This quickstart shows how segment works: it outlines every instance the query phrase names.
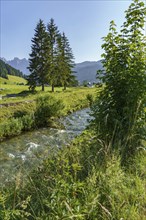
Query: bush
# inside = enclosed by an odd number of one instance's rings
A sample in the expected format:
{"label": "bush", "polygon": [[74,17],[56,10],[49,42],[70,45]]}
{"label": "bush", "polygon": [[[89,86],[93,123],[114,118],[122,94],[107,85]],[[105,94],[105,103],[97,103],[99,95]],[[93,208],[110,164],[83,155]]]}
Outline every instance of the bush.
{"label": "bush", "polygon": [[15,118],[11,118],[11,119],[1,124],[0,135],[1,138],[5,137],[14,136],[20,134],[22,130],[23,126],[21,119]]}
{"label": "bush", "polygon": [[26,115],[27,113],[27,111],[25,110],[18,110],[14,112],[13,115],[14,118],[20,118]]}
{"label": "bush", "polygon": [[37,126],[45,126],[50,122],[52,117],[56,117],[60,115],[61,114],[61,110],[65,107],[64,106],[61,100],[58,100],[51,96],[45,95],[47,96],[40,97],[36,100],[36,104],[35,121]]}
{"label": "bush", "polygon": [[146,12],[145,4],[140,0],[134,0],[126,12],[126,19],[119,34],[117,33],[114,21],[111,21],[108,35],[104,38],[104,42],[102,46],[104,50],[102,64],[103,62],[104,71],[98,71],[98,78],[106,85],[100,96],[96,100],[93,109],[93,116],[95,117],[94,124],[95,129],[98,135],[98,138],[103,140],[107,145],[111,145],[113,149],[119,147],[123,158],[121,162],[126,163],[128,159],[136,153],[137,149],[141,145],[143,140],[146,136],[145,126],[146,116],[144,109],[145,104],[146,78],[146,63],[144,58],[145,56],[144,52],[146,48],[146,42],[143,33],[144,23]]}
{"label": "bush", "polygon": [[26,114],[21,117],[15,118],[11,118],[8,120],[0,124],[0,139],[2,139],[6,137],[11,137],[17,135],[18,135],[23,131],[28,131],[32,129],[33,127],[34,129],[35,124],[34,115],[32,114]]}
{"label": "bush", "polygon": [[4,131],[3,126],[0,126],[0,140],[3,139],[4,135]]}
{"label": "bush", "polygon": [[26,115],[25,115],[21,118],[23,126],[23,131],[28,131],[32,129],[33,127],[34,129],[35,123],[34,114],[28,114]]}

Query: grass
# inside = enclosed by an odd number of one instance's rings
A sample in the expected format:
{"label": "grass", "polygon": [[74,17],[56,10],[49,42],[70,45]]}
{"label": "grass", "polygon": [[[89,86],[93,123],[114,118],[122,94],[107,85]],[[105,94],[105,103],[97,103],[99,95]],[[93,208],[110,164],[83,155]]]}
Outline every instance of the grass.
{"label": "grass", "polygon": [[28,90],[28,86],[24,85],[20,85],[14,84],[11,85],[9,84],[10,85],[4,84],[1,86],[0,87],[1,87],[0,94],[1,95],[5,96],[9,94],[17,94],[23,92],[21,91],[25,91]]}
{"label": "grass", "polygon": [[[97,89],[93,88],[70,88],[65,91],[62,91],[62,88],[57,88],[57,91],[53,93],[49,91],[43,92],[39,91],[34,94],[26,93],[27,92],[21,93],[21,96],[16,98],[15,103],[12,99],[8,98],[5,99],[0,102],[5,105],[1,106],[0,117],[0,139],[2,140],[5,138],[14,136],[18,135],[24,131],[26,131],[34,129],[39,126],[37,122],[36,124],[36,100],[40,97],[44,97],[49,94],[51,100],[51,98],[56,98],[53,100],[60,100],[60,101],[64,107],[59,113],[58,117],[64,116],[74,111],[87,107],[89,107],[91,101],[88,97],[92,97],[94,98],[97,93]],[[48,120],[46,118],[44,119],[53,123],[53,121],[48,118]],[[101,87],[98,91],[99,92],[101,91]],[[55,123],[53,126],[57,126]],[[27,126],[28,124],[28,129],[26,128]],[[45,108],[47,109],[47,105]],[[47,127],[47,123],[45,123],[46,125]]]}
{"label": "grass", "polygon": [[[13,94],[14,96],[15,94],[15,98],[8,98],[6,97],[1,100],[0,101],[1,104],[11,102],[16,102],[26,100],[33,100],[39,95],[44,95],[49,93],[53,93],[51,91],[51,87],[47,86],[46,88],[45,86],[45,91],[43,92],[41,91],[41,87],[36,87],[36,92],[33,93],[29,91],[28,86],[24,85],[7,85],[3,84],[1,87],[2,91],[1,89],[0,94],[4,96]],[[95,91],[95,88],[79,87],[67,88],[67,90],[65,91],[63,91],[63,87],[56,87],[55,90],[54,95],[57,96],[61,96],[62,93],[63,95],[67,93],[73,93],[71,92],[77,93],[82,91],[82,93],[87,93],[87,91]],[[60,92],[61,94],[59,94]]]}
{"label": "grass", "polygon": [[16,177],[16,181],[13,186],[6,186],[1,190],[0,203],[1,212],[0,219],[6,220],[10,219],[45,220],[67,219],[80,220],[115,220],[119,219],[138,220],[144,220],[146,212],[146,195],[145,183],[146,155],[144,151],[140,152],[130,161],[129,168],[121,166],[120,156],[115,152],[107,157],[104,161],[101,155],[104,153],[102,145],[95,139],[95,133],[91,130],[85,130],[81,136],[76,138],[70,145],[59,150],[50,151],[50,155],[39,168],[33,171],[28,178],[28,182],[23,182],[23,180],[20,176]]}
{"label": "grass", "polygon": [[21,83],[26,84],[27,82],[24,78],[16,76],[10,75],[8,75],[8,79],[7,79],[0,77],[0,84],[2,88],[4,85],[11,85]]}
{"label": "grass", "polygon": [[16,76],[8,75],[8,79],[3,79],[5,78],[0,77],[0,95],[6,96],[8,94],[17,94],[23,91],[24,90],[28,90],[28,86],[26,86],[27,81],[23,78]]}
{"label": "grass", "polygon": [[[48,88],[49,91],[43,92],[40,91],[35,93],[36,94],[26,94],[26,97],[22,92],[22,96],[16,98],[15,100],[11,98],[7,98],[3,100],[0,101],[0,104],[7,104],[10,106],[4,106],[1,108],[0,115],[0,121],[2,121],[8,118],[12,117],[13,114],[18,110],[18,111],[22,110],[33,111],[35,107],[35,100],[36,100],[38,96],[43,96],[49,94],[54,97],[58,99],[62,100],[65,106],[63,114],[65,115],[66,114],[70,111],[74,111],[82,108],[88,106],[88,101],[86,98],[87,95],[90,94],[94,96],[95,96],[96,92],[96,89],[94,88],[70,88],[65,91],[62,91],[62,88],[57,88],[55,93],[48,92],[51,90]],[[14,103],[14,105],[10,105],[9,103]]]}
{"label": "grass", "polygon": [[[90,127],[82,133],[82,135],[76,138],[69,146],[65,146],[60,149],[55,149],[50,150],[48,158],[37,168],[29,175],[26,182],[21,174],[17,176],[15,182],[11,184],[6,184],[0,191],[0,220],[22,220],[55,220],[59,219],[74,220],[115,220],[119,219],[138,220],[145,220],[146,212],[146,191],[145,184],[146,176],[145,172],[146,168],[146,153],[144,149],[139,149],[134,157],[127,161],[126,166],[121,165],[121,157],[118,150],[113,150],[108,154],[108,148],[102,141],[98,139],[94,130]],[[11,125],[16,124],[15,133],[18,128],[19,120],[13,121],[14,114],[22,113],[26,111],[35,111],[35,100],[38,96],[43,96],[48,94],[60,100],[63,100],[65,107],[62,112],[63,115],[89,105],[96,93],[101,91],[94,88],[70,88],[62,92],[62,88],[58,88],[55,93],[51,93],[48,87],[47,91],[43,93],[39,91],[35,94],[28,94],[24,97],[20,97],[16,100],[21,102],[11,106],[2,107],[0,113],[1,123],[11,119]],[[4,103],[10,102],[7,98]],[[27,102],[31,99],[33,102]],[[26,123],[27,118],[24,119]]]}

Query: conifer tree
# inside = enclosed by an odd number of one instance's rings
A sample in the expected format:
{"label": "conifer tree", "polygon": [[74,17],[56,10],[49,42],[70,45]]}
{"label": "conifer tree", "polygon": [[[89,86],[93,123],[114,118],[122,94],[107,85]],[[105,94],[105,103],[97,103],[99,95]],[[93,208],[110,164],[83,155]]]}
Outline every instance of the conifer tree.
{"label": "conifer tree", "polygon": [[29,77],[28,78],[28,85],[30,85],[30,89],[34,90],[37,85],[41,85],[42,87],[42,91],[44,91],[44,86],[47,81],[48,68],[49,56],[49,51],[50,47],[49,46],[49,42],[48,35],[46,31],[46,28],[42,20],[40,19],[36,27],[34,36],[32,39],[32,44],[30,56],[29,61],[29,66],[28,68],[31,73]]}
{"label": "conifer tree", "polygon": [[143,30],[146,12],[146,9],[143,2],[139,0],[134,0],[126,12],[126,20],[123,25],[119,35],[116,31],[116,26],[113,20],[110,24],[109,34],[104,39],[104,43],[102,47],[105,51],[103,55],[104,59],[103,65],[107,74],[100,76],[105,84],[105,88],[99,99],[97,98],[94,106],[93,107],[93,114],[95,118],[94,122],[100,138],[105,142],[106,146],[111,146],[115,148],[119,145],[124,159],[128,157],[126,156],[132,155],[142,143],[142,138],[146,137],[145,125],[146,115],[144,110],[146,85],[146,58],[145,54],[146,50],[146,43]]}
{"label": "conifer tree", "polygon": [[75,76],[71,74],[73,73],[73,70],[72,70],[75,64],[74,63],[74,58],[71,47],[70,46],[69,42],[66,36],[65,37],[65,33],[61,34],[63,35],[60,34],[57,41],[58,45],[57,50],[57,63],[59,74],[61,84],[64,88],[65,91],[66,89],[66,87],[74,81],[75,81]]}
{"label": "conifer tree", "polygon": [[52,88],[52,92],[54,92],[54,87],[57,83],[57,72],[58,74],[57,69],[56,63],[57,49],[57,39],[59,35],[59,33],[58,28],[54,22],[54,19],[52,18],[51,17],[50,21],[47,26],[48,35],[49,39],[50,49],[48,56],[49,54],[49,60],[48,77],[49,83],[51,84]]}

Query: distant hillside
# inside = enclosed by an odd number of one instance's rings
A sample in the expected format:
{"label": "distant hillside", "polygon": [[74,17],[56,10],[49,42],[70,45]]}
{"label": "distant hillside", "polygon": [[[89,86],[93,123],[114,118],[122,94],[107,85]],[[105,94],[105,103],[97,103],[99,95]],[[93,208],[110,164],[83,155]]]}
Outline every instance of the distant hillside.
{"label": "distant hillside", "polygon": [[[96,76],[97,70],[102,69],[103,69],[103,67],[101,61],[101,60],[97,61],[86,61],[81,63],[77,63],[75,66],[74,71],[77,73],[73,74],[77,77],[77,80],[81,83],[85,80],[87,80],[89,82],[93,82],[97,81],[96,78]],[[29,66],[29,62],[28,60],[24,58],[25,59],[20,59],[15,57],[13,60],[8,61],[3,58],[3,60],[13,67],[17,69],[18,69],[24,73],[22,74],[30,74],[28,69],[26,68]]]}
{"label": "distant hillside", "polygon": [[19,76],[19,77],[23,77],[23,73],[21,71],[14,68],[9,65],[2,60],[0,58],[0,77],[5,78],[7,79],[8,77],[8,75]]}
{"label": "distant hillside", "polygon": [[92,83],[97,81],[96,77],[97,71],[97,70],[102,69],[103,69],[103,64],[102,66],[101,60],[97,61],[87,61],[80,63],[76,64],[75,69],[74,67],[74,71],[76,71],[75,75],[80,83],[81,83],[85,80],[89,82],[93,82]]}

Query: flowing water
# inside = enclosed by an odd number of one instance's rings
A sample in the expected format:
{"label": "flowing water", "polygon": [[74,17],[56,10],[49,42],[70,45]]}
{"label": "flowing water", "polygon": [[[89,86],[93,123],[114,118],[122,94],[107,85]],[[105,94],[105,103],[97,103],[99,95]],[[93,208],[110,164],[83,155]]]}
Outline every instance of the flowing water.
{"label": "flowing water", "polygon": [[78,135],[85,129],[88,124],[88,120],[90,119],[89,113],[89,109],[85,109],[76,112],[60,120],[64,125],[65,129],[61,130],[50,128],[43,128],[36,131],[30,132],[24,133],[26,134],[21,135],[0,143],[0,185],[1,187],[4,183],[14,181],[19,175],[24,174],[22,175],[28,174],[30,170],[39,165],[43,159],[49,155],[50,150],[54,150],[59,148],[64,145],[67,145],[72,139]]}

